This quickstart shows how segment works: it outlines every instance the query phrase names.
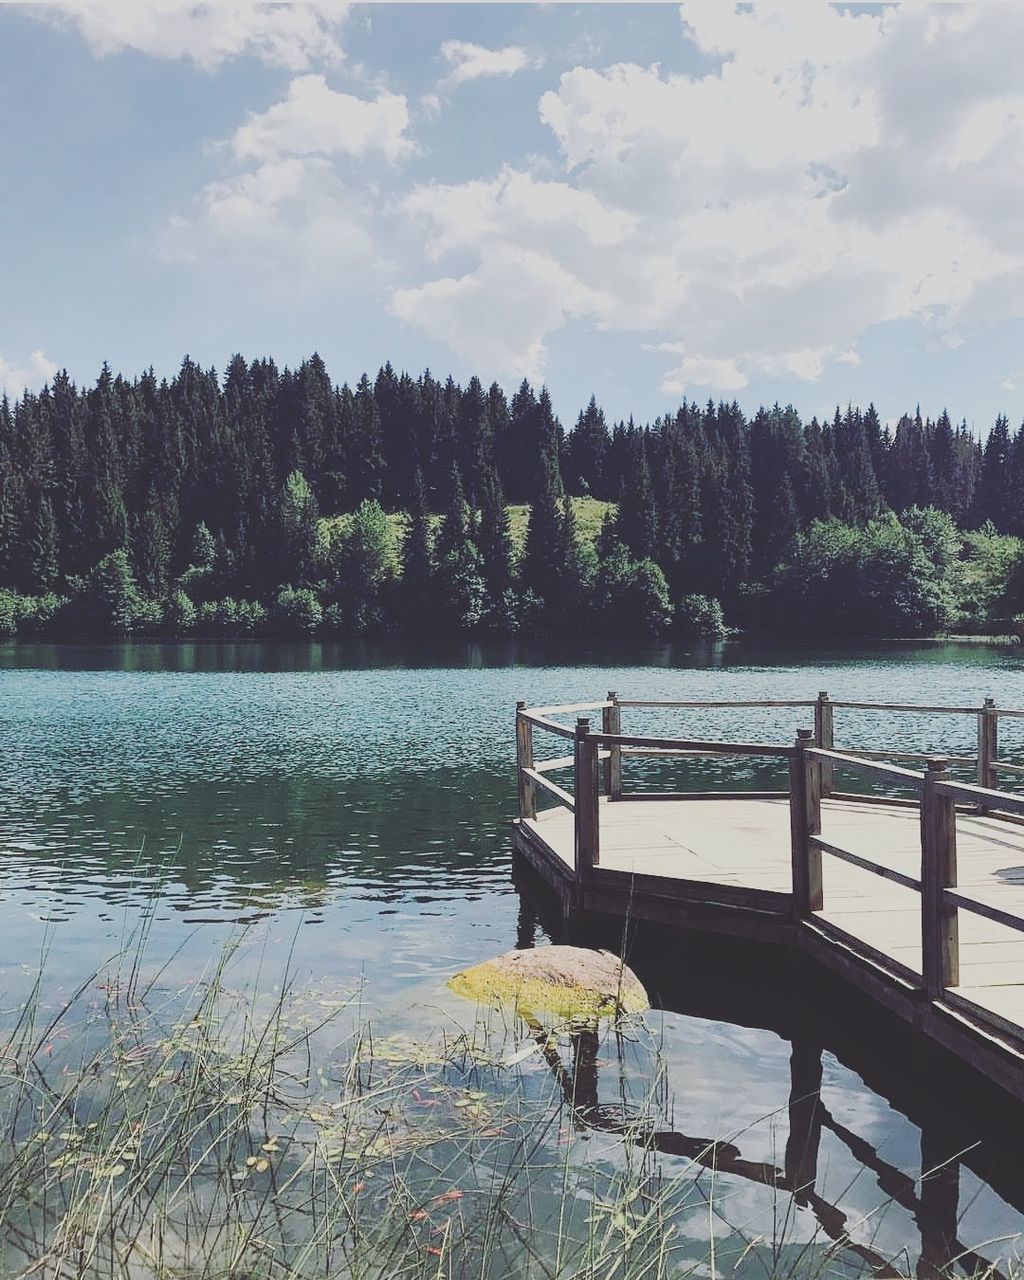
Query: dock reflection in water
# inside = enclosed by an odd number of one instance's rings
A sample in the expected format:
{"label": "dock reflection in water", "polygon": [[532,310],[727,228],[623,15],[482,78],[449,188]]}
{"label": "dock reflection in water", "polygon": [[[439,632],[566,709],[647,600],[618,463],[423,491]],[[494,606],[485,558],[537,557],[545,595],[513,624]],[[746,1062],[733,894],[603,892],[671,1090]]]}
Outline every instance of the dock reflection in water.
{"label": "dock reflection in water", "polygon": [[[569,1065],[538,1035],[542,1051],[578,1127],[617,1133],[665,1155],[681,1157],[709,1171],[710,1179],[737,1180],[792,1199],[794,1208],[813,1218],[817,1236],[826,1238],[878,1276],[905,1276],[912,1265],[919,1277],[985,1273],[997,1279],[1015,1272],[1020,1247],[1018,1215],[1024,1215],[1024,1114],[1002,1092],[828,974],[779,949],[704,936],[679,937],[646,922],[624,939],[619,924],[566,924],[544,885],[526,863],[516,860],[515,880],[520,896],[518,946],[532,946],[540,935],[557,942],[622,949],[663,1015],[674,1111],[707,1121],[705,1083],[698,1077],[697,1097],[688,1099],[688,1075],[671,1048],[669,1018],[695,1038],[718,1023],[770,1034],[787,1057],[788,1079],[780,1079],[770,1152],[738,1096],[733,1117],[726,1095],[718,1119],[725,1138],[679,1128],[638,1130],[616,1093],[616,1063],[600,1059],[598,1033],[585,1027],[573,1032]],[[908,1123],[898,1154],[909,1157],[916,1132],[916,1159],[895,1161],[884,1150],[894,1145],[891,1120],[876,1139],[877,1120],[868,1107],[864,1133],[853,1119],[839,1118],[850,1091],[836,1078],[850,1072]],[[751,1239],[764,1217],[754,1212]],[[728,1224],[742,1233],[743,1219]],[[775,1063],[765,1074],[780,1076]],[[847,1158],[834,1158],[837,1144]],[[775,1144],[775,1127],[785,1135]]]}

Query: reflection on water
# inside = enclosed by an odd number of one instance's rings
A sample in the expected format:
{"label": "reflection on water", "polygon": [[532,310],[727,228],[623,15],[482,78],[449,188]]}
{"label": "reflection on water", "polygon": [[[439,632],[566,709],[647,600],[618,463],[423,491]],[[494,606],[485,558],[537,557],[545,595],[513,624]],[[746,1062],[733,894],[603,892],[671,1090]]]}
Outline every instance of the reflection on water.
{"label": "reflection on water", "polygon": [[[195,978],[240,922],[250,922],[252,970],[288,952],[297,971],[345,985],[357,984],[396,1028],[422,1026],[451,972],[515,945],[543,942],[560,930],[530,893],[512,884],[508,821],[514,811],[512,708],[519,697],[536,704],[591,698],[613,688],[626,698],[807,698],[826,688],[833,698],[976,704],[990,694],[1003,706],[1024,706],[1024,664],[1016,651],[945,645],[784,650],[743,643],[579,654],[506,642],[418,652],[348,644],[0,645],[0,984],[9,1010],[45,955],[53,989],[72,986],[144,926],[153,963],[167,962],[168,980]],[[961,1246],[995,1259],[1006,1247],[984,1243],[1024,1229],[1024,1189],[1004,1150],[1021,1132],[1016,1111],[951,1107],[976,1093],[972,1082],[939,1075],[934,1056],[870,1012],[836,1023],[830,1012],[851,1002],[767,971],[760,952],[735,960],[705,945],[645,956],[642,937],[630,944],[661,1011],[652,1017],[665,1056],[674,1113],[659,1142],[667,1159],[711,1161],[716,1196],[686,1227],[698,1239],[721,1214],[734,1227],[762,1231],[783,1190],[794,1194],[791,1211],[807,1232],[854,1231],[864,1265],[905,1248],[927,1268]],[[782,713],[626,712],[625,731],[788,741],[811,717],[800,709]],[[835,736],[841,745],[893,744],[916,750],[972,750],[972,721],[839,711]],[[631,763],[634,786],[682,785],[707,789],[723,779],[760,788],[783,784],[770,763]],[[622,1099],[607,1093],[594,1044],[579,1040],[564,1068],[585,1124],[612,1124]],[[1024,721],[1006,721],[1001,752],[1012,758],[1024,744]]]}

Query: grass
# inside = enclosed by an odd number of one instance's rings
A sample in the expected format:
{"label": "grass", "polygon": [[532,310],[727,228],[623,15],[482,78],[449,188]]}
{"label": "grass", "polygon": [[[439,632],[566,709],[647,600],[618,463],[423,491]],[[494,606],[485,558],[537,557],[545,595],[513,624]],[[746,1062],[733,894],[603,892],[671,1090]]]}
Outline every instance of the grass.
{"label": "grass", "polygon": [[[576,524],[578,537],[582,545],[595,546],[606,514],[616,511],[616,504],[588,497],[571,498]],[[521,556],[529,523],[530,507],[527,503],[508,506],[513,559],[516,563]],[[396,555],[400,558],[409,523],[408,515],[404,510],[388,513],[387,518],[395,543]],[[344,537],[351,524],[351,512],[325,518],[320,522],[326,526],[330,540]],[[435,535],[442,522],[443,516],[435,514],[429,518]]]}
{"label": "grass", "polygon": [[[361,1010],[358,993],[262,975],[255,987],[232,988],[236,955],[251,942],[239,934],[203,976],[179,989],[146,963],[142,938],[51,1012],[40,979],[0,1034],[0,1276],[9,1277],[227,1278],[320,1277],[511,1280],[662,1280],[694,1274],[816,1278],[825,1274],[911,1274],[872,1250],[870,1223],[811,1233],[772,1165],[747,1166],[732,1142],[684,1138],[670,1127],[672,1103],[655,1043],[643,1019],[543,1030],[494,1009],[466,1006],[465,1026],[439,1008],[435,1033],[418,1039],[372,1027]],[[762,1237],[731,1221],[730,1173],[742,1169],[771,1196],[773,1231]]]}

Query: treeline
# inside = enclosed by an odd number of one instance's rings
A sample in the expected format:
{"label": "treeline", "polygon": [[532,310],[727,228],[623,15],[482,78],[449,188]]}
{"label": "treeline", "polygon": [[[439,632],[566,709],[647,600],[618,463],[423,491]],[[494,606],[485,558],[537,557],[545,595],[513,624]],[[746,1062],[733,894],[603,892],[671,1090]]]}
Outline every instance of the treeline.
{"label": "treeline", "polygon": [[[898,628],[910,633],[950,625],[986,626],[1015,610],[1017,539],[1024,534],[1024,433],[1000,417],[982,441],[943,412],[935,421],[906,414],[891,431],[871,406],[804,423],[793,408],[761,409],[748,420],[735,403],[689,403],[650,424],[609,423],[593,398],[569,432],[558,422],[547,393],[524,382],[509,400],[499,386],[397,374],[389,365],[352,386],[335,387],[318,355],[291,370],[235,356],[222,377],[186,359],[174,380],[158,380],[151,371],[130,382],[105,366],[93,388],[77,388],[63,372],[45,389],[0,408],[0,630],[237,633],[410,626],[443,629],[569,627],[721,629],[723,613],[742,625],[796,624],[779,602],[793,599],[799,577],[818,584],[808,630]],[[850,583],[868,561],[871,537],[882,546],[878,573],[903,600],[918,600],[899,573],[947,575],[915,606],[850,610],[845,622],[827,618],[825,565]],[[984,610],[962,596],[982,562],[1003,579],[986,581]],[[581,537],[580,511],[606,513],[600,531]],[[529,505],[525,534],[517,534],[512,515]]]}

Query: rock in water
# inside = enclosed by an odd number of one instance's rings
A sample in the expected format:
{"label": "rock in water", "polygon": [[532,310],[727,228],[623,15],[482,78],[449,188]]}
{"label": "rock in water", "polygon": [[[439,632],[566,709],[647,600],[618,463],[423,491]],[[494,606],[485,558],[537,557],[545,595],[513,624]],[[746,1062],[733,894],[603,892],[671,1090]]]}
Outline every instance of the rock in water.
{"label": "rock in water", "polygon": [[533,949],[511,951],[461,972],[450,979],[449,986],[455,993],[480,1003],[512,1004],[522,1015],[536,1015],[545,1012],[564,1018],[596,1018],[643,1011],[649,1007],[647,993],[637,977],[619,958],[609,951],[554,945]]}

